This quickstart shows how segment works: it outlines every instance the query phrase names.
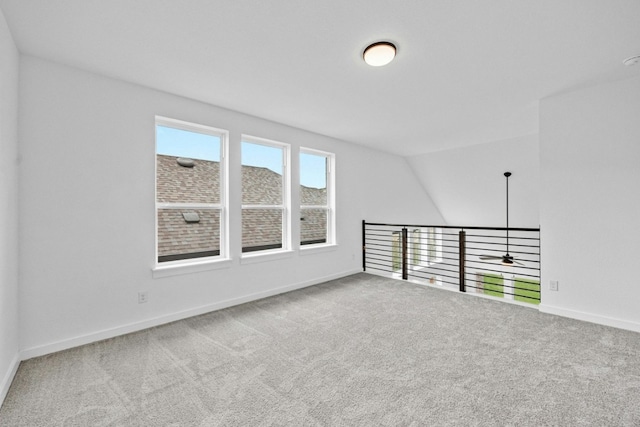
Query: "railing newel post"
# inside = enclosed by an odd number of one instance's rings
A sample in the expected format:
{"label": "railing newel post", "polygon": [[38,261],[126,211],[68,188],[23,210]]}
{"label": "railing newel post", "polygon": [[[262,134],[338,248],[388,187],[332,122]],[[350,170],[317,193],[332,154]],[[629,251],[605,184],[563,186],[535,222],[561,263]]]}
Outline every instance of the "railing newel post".
{"label": "railing newel post", "polygon": [[465,273],[466,236],[464,229],[459,232],[459,292],[466,292]]}
{"label": "railing newel post", "polygon": [[405,226],[402,229],[402,280],[408,280],[408,230]]}
{"label": "railing newel post", "polygon": [[366,272],[366,221],[362,219],[362,267],[364,272]]}

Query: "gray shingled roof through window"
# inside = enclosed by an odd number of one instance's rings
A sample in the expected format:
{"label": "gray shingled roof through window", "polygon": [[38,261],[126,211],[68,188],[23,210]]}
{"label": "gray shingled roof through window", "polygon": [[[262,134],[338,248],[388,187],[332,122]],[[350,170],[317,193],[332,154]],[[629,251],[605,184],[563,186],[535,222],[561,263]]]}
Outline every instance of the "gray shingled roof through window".
{"label": "gray shingled roof through window", "polygon": [[[191,256],[209,256],[219,254],[220,247],[219,236],[220,224],[219,211],[210,209],[158,209],[158,256],[161,261],[184,258],[184,254],[194,254]],[[157,202],[162,203],[220,203],[220,166],[218,162],[196,159],[192,167],[179,166],[175,156],[157,155]],[[243,213],[242,230],[242,242],[243,252],[262,248],[281,247],[282,225],[282,211],[278,209],[245,209]],[[280,205],[282,201],[282,176],[266,168],[247,166],[242,166],[242,203],[246,205]],[[311,209],[303,207],[301,211],[301,243],[323,242],[326,238],[326,209]],[[326,205],[326,190],[299,186],[302,206]],[[200,222],[186,222],[183,213],[197,213]]]}

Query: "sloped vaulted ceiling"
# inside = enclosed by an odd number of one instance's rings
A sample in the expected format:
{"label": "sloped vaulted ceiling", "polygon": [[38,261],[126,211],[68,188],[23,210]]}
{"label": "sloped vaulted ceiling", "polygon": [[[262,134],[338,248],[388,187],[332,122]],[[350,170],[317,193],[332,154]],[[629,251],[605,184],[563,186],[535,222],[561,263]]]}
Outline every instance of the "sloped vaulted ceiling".
{"label": "sloped vaulted ceiling", "polygon": [[[640,53],[639,0],[547,0],[525,1],[497,0],[411,0],[394,2],[379,0],[329,0],[314,2],[282,0],[205,1],[115,0],[0,0],[0,4],[21,52],[40,57],[338,138],[405,156],[537,133],[537,102],[541,98],[577,87],[634,76],[636,70],[622,66],[623,58]],[[383,39],[398,44],[397,59],[386,67],[370,68],[360,58],[365,45]]]}

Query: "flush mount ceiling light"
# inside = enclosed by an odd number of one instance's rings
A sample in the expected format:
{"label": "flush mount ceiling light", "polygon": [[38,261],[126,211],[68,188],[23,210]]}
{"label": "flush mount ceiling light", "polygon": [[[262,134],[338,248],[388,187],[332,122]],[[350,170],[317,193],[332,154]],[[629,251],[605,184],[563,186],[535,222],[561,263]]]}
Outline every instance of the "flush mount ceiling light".
{"label": "flush mount ceiling light", "polygon": [[640,62],[640,55],[636,55],[625,59],[623,62],[624,65],[628,66],[632,66]]}
{"label": "flush mount ceiling light", "polygon": [[377,67],[386,65],[392,61],[396,54],[396,46],[392,43],[384,41],[377,42],[370,45],[364,50],[363,55],[364,60],[368,65]]}

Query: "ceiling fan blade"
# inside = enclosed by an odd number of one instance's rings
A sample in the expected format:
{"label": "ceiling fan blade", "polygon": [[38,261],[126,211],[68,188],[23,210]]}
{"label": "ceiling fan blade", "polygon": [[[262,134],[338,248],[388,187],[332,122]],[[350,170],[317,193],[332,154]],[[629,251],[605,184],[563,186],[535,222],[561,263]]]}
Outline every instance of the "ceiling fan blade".
{"label": "ceiling fan blade", "polygon": [[521,266],[525,266],[526,265],[514,259],[512,261],[516,264],[517,264]]}
{"label": "ceiling fan blade", "polygon": [[481,255],[480,254],[479,259],[484,260],[500,260],[504,257],[500,256],[485,255]]}

